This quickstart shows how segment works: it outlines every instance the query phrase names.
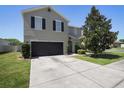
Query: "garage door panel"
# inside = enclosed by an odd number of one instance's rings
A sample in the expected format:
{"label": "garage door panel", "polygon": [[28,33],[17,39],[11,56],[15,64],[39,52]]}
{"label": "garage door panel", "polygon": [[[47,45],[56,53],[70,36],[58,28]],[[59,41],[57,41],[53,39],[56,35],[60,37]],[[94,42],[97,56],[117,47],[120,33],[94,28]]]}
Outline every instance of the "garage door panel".
{"label": "garage door panel", "polygon": [[31,45],[32,57],[43,56],[57,55],[62,55],[63,53],[63,43],[61,42],[32,42]]}

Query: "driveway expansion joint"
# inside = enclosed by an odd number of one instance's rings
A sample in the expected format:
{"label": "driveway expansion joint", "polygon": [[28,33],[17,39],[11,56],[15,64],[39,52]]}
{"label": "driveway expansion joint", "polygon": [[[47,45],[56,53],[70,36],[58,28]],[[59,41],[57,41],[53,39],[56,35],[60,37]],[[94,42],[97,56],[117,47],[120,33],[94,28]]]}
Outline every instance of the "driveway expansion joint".
{"label": "driveway expansion joint", "polygon": [[71,76],[75,74],[79,74],[77,73],[74,73],[64,76],[54,79],[43,82],[38,84],[33,84],[35,85],[29,86],[31,87],[43,84],[54,81],[65,78]]}
{"label": "driveway expansion joint", "polygon": [[[30,72],[30,81],[32,79],[32,80],[35,79],[38,75],[37,72],[41,74],[40,76],[41,76],[41,77],[38,77],[38,82],[37,83],[35,83],[36,81],[34,80],[33,83],[31,82],[30,83],[32,83],[32,84],[30,84],[30,87],[36,87],[36,86],[40,86],[41,85],[41,86],[45,84],[48,84],[48,83],[55,83],[57,81],[57,82],[60,82],[58,80],[60,80],[60,81],[66,78],[68,78],[68,77],[73,77],[73,75],[75,76],[75,75],[78,75],[78,77],[77,78],[82,78],[80,80],[82,81],[84,79],[84,80],[87,79],[88,81],[87,82],[92,82],[93,84],[96,84],[96,85],[93,85],[93,86],[91,85],[92,88],[92,87],[97,85],[98,86],[103,88],[107,86],[109,87],[109,86],[113,88],[116,87],[122,83],[123,84],[122,82],[124,82],[124,76],[123,75],[120,75],[120,74],[123,74],[124,73],[124,71],[122,71],[124,69],[121,70],[113,67],[113,64],[114,64],[115,67],[116,63],[108,64],[108,65],[98,65],[96,64],[95,66],[93,63],[92,64],[89,62],[87,63],[84,61],[84,64],[81,63],[82,64],[78,63],[79,62],[82,61],[83,62],[83,60],[80,60],[80,61],[77,60],[73,61],[69,56],[66,56],[64,55],[64,56],[59,56],[59,57],[58,56],[51,56],[51,57],[49,57],[48,56],[46,58],[44,57],[42,58],[42,57],[32,60],[31,65],[32,65],[31,67],[31,70],[30,70],[31,72]],[[85,75],[85,72],[88,73],[88,71],[92,72],[92,70],[96,71],[96,70],[99,71],[99,68],[107,68],[105,69],[105,80],[101,79],[102,78],[102,76],[100,78],[94,78],[94,79],[90,78],[90,75],[92,75],[92,74],[89,74],[89,76],[88,75]],[[43,75],[41,73],[43,71],[39,69],[40,68],[40,66],[43,67],[43,70],[49,69],[49,68],[52,67],[54,69],[54,72],[50,71],[50,72],[47,72],[47,74],[45,78],[44,75],[45,73],[43,73]],[[112,83],[111,79],[109,83],[109,79],[107,79],[107,77],[110,77],[106,75],[109,75],[109,73],[111,74],[111,72],[113,72],[113,74],[112,75],[115,75],[114,79],[113,80],[116,79],[116,77],[119,78],[115,81],[115,83]],[[50,77],[48,78],[48,76],[54,76],[54,75],[52,75],[51,73],[55,73],[55,74],[60,75],[59,77],[57,76],[57,77]],[[104,82],[102,83],[99,82],[99,80],[102,80],[107,82],[108,81],[108,83],[107,84],[104,84]],[[61,67],[59,68],[59,66],[63,66],[65,68],[65,70],[59,70],[62,69]],[[43,65],[42,66],[40,62],[42,62],[43,59],[43,64],[45,63],[45,65],[44,65],[45,67],[43,67]],[[33,75],[36,75],[36,77],[31,78]],[[50,66],[51,67],[47,66],[47,65],[50,65],[52,63],[52,66]],[[118,61],[121,62],[121,64],[120,65],[122,64],[122,62],[124,62],[123,60],[122,61]],[[76,82],[78,81],[78,84],[80,84],[80,82],[77,80]],[[112,66],[109,67],[108,65],[112,65]],[[85,85],[85,83],[82,84],[81,86],[83,86],[83,84]],[[47,64],[45,62],[49,63],[49,64]],[[34,65],[32,65],[32,63],[34,63]],[[38,69],[37,69],[37,65],[38,65]],[[49,68],[45,68],[45,67],[49,67]],[[95,75],[99,75],[100,73]],[[81,68],[84,67],[84,69]],[[78,62],[76,63],[76,61]],[[54,64],[56,65],[54,66]],[[82,65],[81,67],[80,65]],[[123,67],[122,65],[121,67]],[[66,70],[66,68],[68,69]],[[104,69],[102,71],[104,71]],[[41,80],[40,78],[42,78]],[[110,84],[111,82],[112,84]],[[60,64],[60,65],[57,64]],[[36,70],[36,73],[35,70]],[[47,77],[47,80],[46,77]],[[96,79],[99,79],[99,80]],[[72,83],[73,84],[72,82],[70,84]],[[68,87],[68,86],[65,86]],[[66,57],[64,58],[64,57]],[[65,59],[65,61],[64,60]],[[66,61],[68,61],[66,62]],[[52,62],[50,63],[50,62]],[[33,66],[35,66],[33,67]],[[34,67],[36,67],[34,68]],[[58,70],[56,71],[56,70]],[[32,73],[32,72],[34,72]],[[65,72],[63,73],[63,72]],[[70,73],[70,72],[72,72]],[[118,73],[118,72],[120,72]],[[119,75],[117,76],[117,75]],[[115,83],[117,83],[115,84]],[[107,84],[109,84],[107,85]],[[33,62],[34,61],[34,62]],[[79,67],[78,66],[79,66]],[[36,69],[35,68],[36,68]],[[78,69],[79,68],[79,69]],[[39,70],[40,70],[40,71]],[[41,71],[41,72],[40,71]],[[95,73],[95,72],[94,72]],[[103,72],[104,73],[104,72]],[[108,73],[108,74],[107,74]],[[120,74],[119,74],[120,73]],[[42,77],[43,77],[43,78]],[[69,80],[70,81],[70,80]],[[55,81],[55,82],[54,81]],[[64,82],[64,81],[63,81]],[[86,81],[85,81],[86,82]],[[61,83],[60,83],[61,84]],[[59,84],[58,84],[59,85]],[[78,86],[77,86],[78,87]],[[90,86],[89,86],[90,87]],[[123,87],[123,86],[122,87]]]}
{"label": "driveway expansion joint", "polygon": [[95,83],[101,87],[104,88],[104,86],[103,86],[95,81],[96,80],[91,79],[88,77],[82,74],[80,73],[82,72],[78,72],[79,74],[88,79]]}
{"label": "driveway expansion joint", "polygon": [[124,81],[124,79],[121,80],[116,84],[111,88],[115,88],[116,87]]}

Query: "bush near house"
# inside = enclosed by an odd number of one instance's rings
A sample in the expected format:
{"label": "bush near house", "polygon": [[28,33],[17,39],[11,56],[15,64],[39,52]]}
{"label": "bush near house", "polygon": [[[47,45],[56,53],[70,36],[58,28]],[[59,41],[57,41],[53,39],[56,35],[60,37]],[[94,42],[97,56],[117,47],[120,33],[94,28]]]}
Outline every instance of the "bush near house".
{"label": "bush near house", "polygon": [[80,49],[76,51],[78,52],[76,53],[81,54],[85,54],[86,52],[86,50]]}
{"label": "bush near house", "polygon": [[25,58],[30,58],[30,45],[28,44],[23,44],[22,47],[22,56]]}
{"label": "bush near house", "polygon": [[78,50],[81,49],[79,45],[75,45],[75,52],[76,54]]}

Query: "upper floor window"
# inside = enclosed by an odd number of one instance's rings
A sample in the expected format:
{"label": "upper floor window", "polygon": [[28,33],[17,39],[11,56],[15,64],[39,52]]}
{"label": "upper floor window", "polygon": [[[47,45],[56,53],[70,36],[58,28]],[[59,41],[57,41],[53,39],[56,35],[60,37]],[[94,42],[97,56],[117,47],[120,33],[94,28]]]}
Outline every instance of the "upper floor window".
{"label": "upper floor window", "polygon": [[44,18],[36,16],[32,16],[31,19],[31,28],[33,28],[37,30],[44,30],[46,27],[46,20]]}
{"label": "upper floor window", "polygon": [[56,31],[61,32],[62,31],[61,28],[61,21],[57,20],[56,21]]}
{"label": "upper floor window", "polygon": [[35,17],[35,29],[38,30],[42,30],[42,18],[40,17]]}
{"label": "upper floor window", "polygon": [[62,32],[64,31],[64,23],[62,21],[58,20],[54,20],[53,23],[53,31]]}

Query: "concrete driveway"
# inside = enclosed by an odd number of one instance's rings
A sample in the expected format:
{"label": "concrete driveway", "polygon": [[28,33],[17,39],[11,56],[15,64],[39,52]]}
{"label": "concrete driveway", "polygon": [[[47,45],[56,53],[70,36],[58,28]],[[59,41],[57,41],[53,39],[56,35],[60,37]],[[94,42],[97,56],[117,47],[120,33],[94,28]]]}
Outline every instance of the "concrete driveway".
{"label": "concrete driveway", "polygon": [[66,55],[63,55],[59,56],[53,56],[41,57],[34,59],[31,60],[31,64],[30,79],[30,87],[33,88],[74,88],[92,88],[107,87],[105,88],[114,87],[124,87],[124,61],[116,62],[112,64],[104,66],[99,65],[88,62],[73,58],[73,57]]}

